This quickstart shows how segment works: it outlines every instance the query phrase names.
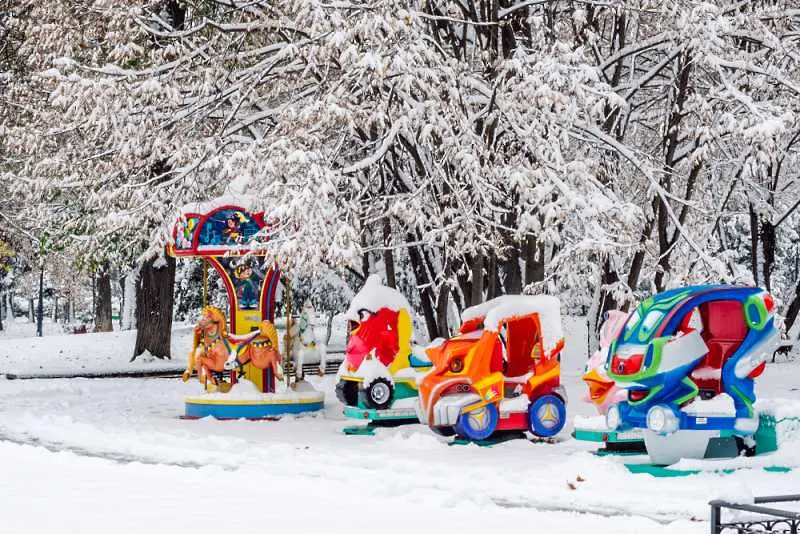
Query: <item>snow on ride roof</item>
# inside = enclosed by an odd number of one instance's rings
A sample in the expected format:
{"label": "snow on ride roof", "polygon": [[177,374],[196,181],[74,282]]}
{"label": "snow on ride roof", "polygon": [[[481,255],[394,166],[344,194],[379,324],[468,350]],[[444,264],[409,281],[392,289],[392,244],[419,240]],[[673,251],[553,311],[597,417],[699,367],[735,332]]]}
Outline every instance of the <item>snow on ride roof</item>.
{"label": "snow on ride roof", "polygon": [[382,308],[386,308],[396,311],[404,309],[410,314],[412,309],[406,298],[397,290],[384,285],[377,274],[373,274],[368,277],[364,285],[361,289],[353,298],[348,309],[345,313],[346,320],[359,321],[358,311],[364,309],[374,312]]}
{"label": "snow on ride roof", "polygon": [[226,206],[234,206],[242,208],[248,211],[252,211],[252,207],[256,205],[255,198],[250,195],[227,193],[225,195],[201,202],[195,202],[187,204],[180,208],[180,214],[197,213],[207,213]]}
{"label": "snow on ride roof", "polygon": [[538,313],[542,332],[542,336],[545,350],[552,350],[564,336],[562,330],[560,312],[560,301],[557,297],[546,295],[504,295],[475,306],[465,309],[462,315],[462,322],[484,317],[484,329],[496,332],[501,321],[533,313]]}

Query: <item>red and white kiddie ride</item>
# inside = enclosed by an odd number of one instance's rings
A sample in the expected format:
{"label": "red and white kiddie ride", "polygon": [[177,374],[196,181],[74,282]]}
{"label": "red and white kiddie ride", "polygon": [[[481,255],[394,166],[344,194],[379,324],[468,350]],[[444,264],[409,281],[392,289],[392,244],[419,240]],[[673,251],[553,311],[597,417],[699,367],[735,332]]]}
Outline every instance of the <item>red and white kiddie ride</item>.
{"label": "red and white kiddie ride", "polygon": [[560,382],[560,355],[564,342],[560,318],[560,302],[555,296],[541,296],[505,295],[464,311],[461,333],[426,351],[435,367],[420,383],[419,391],[418,418],[436,432],[445,435],[452,433],[469,440],[478,441],[490,438],[495,432],[528,430],[537,437],[552,438],[562,430],[566,419],[566,393]]}

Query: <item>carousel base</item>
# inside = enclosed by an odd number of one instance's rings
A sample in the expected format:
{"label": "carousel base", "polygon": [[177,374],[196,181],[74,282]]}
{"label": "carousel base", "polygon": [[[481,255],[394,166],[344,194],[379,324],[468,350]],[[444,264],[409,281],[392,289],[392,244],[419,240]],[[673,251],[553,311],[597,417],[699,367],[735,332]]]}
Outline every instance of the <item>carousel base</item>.
{"label": "carousel base", "polygon": [[285,415],[298,414],[322,410],[324,406],[324,393],[315,390],[309,385],[302,382],[302,386],[277,393],[262,393],[249,391],[245,394],[236,394],[236,387],[229,394],[215,393],[185,398],[185,419],[196,419],[208,417],[224,420],[238,419],[259,420],[277,419]]}

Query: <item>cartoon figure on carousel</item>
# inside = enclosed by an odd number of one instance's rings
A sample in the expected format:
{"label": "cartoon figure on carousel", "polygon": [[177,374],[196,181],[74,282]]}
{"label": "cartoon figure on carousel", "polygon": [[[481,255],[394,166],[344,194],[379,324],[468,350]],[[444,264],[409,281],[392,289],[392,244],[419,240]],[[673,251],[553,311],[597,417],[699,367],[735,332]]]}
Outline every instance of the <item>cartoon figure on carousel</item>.
{"label": "cartoon figure on carousel", "polygon": [[258,307],[258,300],[261,281],[263,280],[264,274],[251,260],[244,263],[234,268],[232,281],[234,286],[239,304],[242,309],[254,309]]}
{"label": "cartoon figure on carousel", "polygon": [[193,346],[188,355],[187,367],[182,376],[183,382],[187,382],[196,368],[198,378],[207,391],[228,392],[233,384],[223,380],[225,370],[231,372],[248,362],[260,369],[270,368],[277,378],[281,380],[280,359],[277,332],[274,325],[269,321],[261,321],[258,331],[245,335],[233,335],[228,333],[224,314],[217,307],[207,306],[203,311],[201,318],[194,330]]}
{"label": "cartoon figure on carousel", "polygon": [[242,225],[248,222],[248,218],[240,211],[234,211],[225,221],[225,228],[223,231],[223,235],[225,242],[225,244],[230,245],[242,244],[244,240],[244,235],[241,228]]}

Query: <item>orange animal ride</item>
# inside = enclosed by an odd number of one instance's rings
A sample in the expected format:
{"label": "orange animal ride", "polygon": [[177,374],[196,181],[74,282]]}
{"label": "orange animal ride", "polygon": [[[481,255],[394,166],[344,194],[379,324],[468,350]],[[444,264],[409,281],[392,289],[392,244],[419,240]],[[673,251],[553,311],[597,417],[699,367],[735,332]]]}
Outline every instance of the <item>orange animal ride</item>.
{"label": "orange animal ride", "polygon": [[277,332],[273,324],[266,320],[261,322],[257,331],[246,335],[232,335],[227,332],[225,315],[217,308],[210,305],[203,309],[201,318],[194,330],[193,346],[188,356],[187,368],[181,377],[185,383],[197,367],[197,376],[209,392],[215,389],[224,392],[230,391],[233,381],[225,382],[220,378],[226,370],[230,371],[248,362],[260,369],[271,369],[275,376],[281,379]]}
{"label": "orange animal ride", "polygon": [[510,430],[528,430],[538,437],[552,437],[562,430],[566,421],[566,396],[564,388],[560,386],[560,355],[564,342],[560,319],[560,303],[557,297],[506,295],[464,311],[460,334],[445,341],[440,345],[426,349],[435,368],[421,381],[418,409],[418,419],[438,433],[448,435],[455,433],[470,440],[484,440],[497,431]]}

